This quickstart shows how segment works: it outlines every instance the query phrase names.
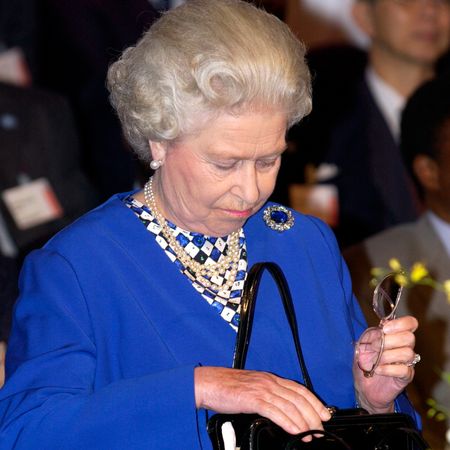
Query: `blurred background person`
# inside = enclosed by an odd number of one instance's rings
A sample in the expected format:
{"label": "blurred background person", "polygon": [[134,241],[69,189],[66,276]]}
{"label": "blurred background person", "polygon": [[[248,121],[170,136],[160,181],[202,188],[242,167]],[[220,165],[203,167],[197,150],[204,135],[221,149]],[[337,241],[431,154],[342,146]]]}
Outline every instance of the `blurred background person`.
{"label": "blurred background person", "polygon": [[31,250],[40,246],[49,239],[52,235],[96,204],[95,193],[81,170],[79,161],[80,149],[72,114],[65,99],[52,93],[31,88],[22,88],[0,82],[0,190],[1,194],[0,211],[3,228],[0,252],[11,257],[18,257],[20,261]]}
{"label": "blurred background person", "polygon": [[[416,262],[423,262],[433,278],[442,281],[450,278],[450,75],[430,81],[418,89],[409,100],[403,114],[401,132],[401,149],[406,165],[417,184],[426,208],[424,214],[416,221],[388,229],[345,251],[344,256],[351,272],[354,291],[369,322],[376,319],[370,309],[371,302],[370,271],[371,267],[389,267],[390,258],[397,258],[405,268],[409,268]],[[416,347],[426,363],[417,368],[416,377],[413,384],[416,394],[415,405],[426,418],[426,400],[432,396],[443,405],[450,406],[450,386],[439,377],[443,371],[450,372],[450,307],[447,303],[445,294],[428,286],[415,286],[407,290],[399,308],[400,314],[412,314],[419,319],[420,329],[416,336]],[[446,423],[424,419],[424,432],[433,449],[439,450],[444,448]]]}
{"label": "blurred background person", "polygon": [[[448,49],[450,38],[450,3],[446,0],[357,0],[352,8],[355,21],[370,38],[367,67],[360,52],[338,50],[323,57],[317,72],[312,118],[292,131],[289,138],[296,151],[287,155],[286,173],[280,182],[286,185],[305,181],[304,168],[310,163],[317,168],[306,181],[323,183],[335,188],[335,201],[337,205],[335,230],[341,246],[345,247],[389,226],[416,218],[422,209],[412,182],[405,169],[398,149],[399,117],[406,100],[419,85],[435,75],[435,64]],[[346,71],[346,61],[353,61],[352,70]]]}
{"label": "blurred background person", "polygon": [[109,65],[124,49],[135,42],[150,26],[159,14],[148,0],[80,0],[75,2],[71,0],[41,0],[38,9],[40,66],[38,84],[66,96],[69,100],[74,112],[81,143],[81,164],[91,182],[99,194],[100,200],[104,200],[114,193],[131,189],[148,176],[148,169],[142,167],[134,156],[122,135],[119,122],[108,101],[108,95],[105,85],[105,78]]}
{"label": "blurred background person", "polygon": [[[354,0],[287,0],[286,3],[288,24],[300,35],[305,39],[310,48],[320,46],[327,46],[345,43],[354,45],[362,48],[366,48],[369,42],[368,36],[357,26],[352,16],[352,9]],[[311,38],[308,33],[309,27],[317,26],[317,22],[319,22],[319,30],[315,29],[315,34],[312,28]],[[308,22],[305,29],[304,22]],[[321,36],[320,30],[323,30]]]}

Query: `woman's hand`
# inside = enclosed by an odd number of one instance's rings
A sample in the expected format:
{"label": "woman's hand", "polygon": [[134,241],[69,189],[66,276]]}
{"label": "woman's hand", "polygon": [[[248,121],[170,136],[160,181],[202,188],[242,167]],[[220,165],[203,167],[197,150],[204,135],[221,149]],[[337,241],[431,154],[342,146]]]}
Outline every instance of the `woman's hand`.
{"label": "woman's hand", "polygon": [[366,409],[371,413],[379,413],[392,412],[394,408],[394,400],[414,378],[414,366],[410,365],[415,356],[414,348],[415,344],[415,338],[414,333],[418,326],[417,320],[410,316],[406,316],[386,322],[383,328],[385,335],[385,347],[378,366],[373,377],[366,378],[355,361],[353,368],[356,390],[360,406]]}
{"label": "woman's hand", "polygon": [[293,381],[287,380],[265,372],[215,367],[196,367],[195,372],[195,398],[197,407],[209,409],[222,413],[256,413],[271,420],[289,433],[296,434],[313,429],[323,429],[322,422],[330,419],[330,414],[321,401],[303,386]]}

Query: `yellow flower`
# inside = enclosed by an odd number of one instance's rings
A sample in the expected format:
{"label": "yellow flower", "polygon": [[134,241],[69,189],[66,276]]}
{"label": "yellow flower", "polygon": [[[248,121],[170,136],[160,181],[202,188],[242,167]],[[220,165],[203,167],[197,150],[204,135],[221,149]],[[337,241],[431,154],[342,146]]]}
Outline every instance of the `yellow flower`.
{"label": "yellow flower", "polygon": [[443,284],[444,292],[446,293],[448,302],[450,303],[450,280],[447,280],[443,282]]}
{"label": "yellow flower", "polygon": [[424,265],[425,264],[423,264],[419,262],[414,264],[411,270],[410,276],[411,280],[413,283],[417,283],[428,275],[428,271]]}
{"label": "yellow flower", "polygon": [[396,258],[391,258],[389,261],[389,265],[392,270],[397,272],[402,270],[402,267],[398,259]]}
{"label": "yellow flower", "polygon": [[371,275],[376,278],[381,277],[385,274],[386,271],[387,270],[379,267],[375,267],[371,269]]}
{"label": "yellow flower", "polygon": [[395,277],[395,281],[401,286],[407,286],[408,284],[408,279],[404,272],[399,272]]}

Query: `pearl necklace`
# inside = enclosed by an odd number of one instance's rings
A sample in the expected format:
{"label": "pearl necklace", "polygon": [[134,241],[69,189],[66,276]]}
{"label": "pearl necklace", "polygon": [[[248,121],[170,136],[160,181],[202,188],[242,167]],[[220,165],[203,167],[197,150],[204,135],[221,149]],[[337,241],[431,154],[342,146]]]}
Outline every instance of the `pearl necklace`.
{"label": "pearl necklace", "polygon": [[[144,187],[144,198],[147,205],[150,208],[161,228],[161,232],[185,268],[189,269],[195,276],[197,282],[206,288],[216,290],[214,291],[231,290],[236,278],[238,265],[240,259],[239,230],[231,233],[227,239],[227,255],[222,255],[218,263],[202,264],[194,260],[178,242],[167,222],[160,212],[157,207],[152,185],[153,181],[151,177]],[[211,279],[218,276],[223,276],[226,282],[222,285],[219,285],[211,281]],[[229,269],[229,275],[227,280],[224,275]]]}

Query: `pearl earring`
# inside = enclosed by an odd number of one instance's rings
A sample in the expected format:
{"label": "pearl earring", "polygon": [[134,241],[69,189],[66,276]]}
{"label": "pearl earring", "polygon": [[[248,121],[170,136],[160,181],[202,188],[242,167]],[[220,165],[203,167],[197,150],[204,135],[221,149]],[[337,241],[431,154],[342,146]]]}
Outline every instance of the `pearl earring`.
{"label": "pearl earring", "polygon": [[162,161],[160,160],[152,160],[150,163],[150,165],[151,169],[156,171],[156,170],[160,168],[162,164]]}

